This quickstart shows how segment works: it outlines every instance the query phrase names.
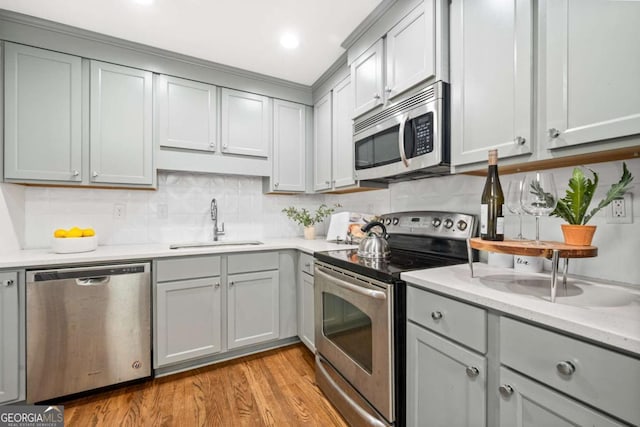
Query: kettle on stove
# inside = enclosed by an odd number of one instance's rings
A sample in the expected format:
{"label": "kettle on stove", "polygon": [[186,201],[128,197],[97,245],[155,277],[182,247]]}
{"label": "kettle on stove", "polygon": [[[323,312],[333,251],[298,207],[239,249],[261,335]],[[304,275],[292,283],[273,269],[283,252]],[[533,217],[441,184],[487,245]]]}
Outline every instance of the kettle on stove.
{"label": "kettle on stove", "polygon": [[[372,221],[365,225],[361,228],[362,232],[367,233],[367,236],[361,240],[358,250],[358,256],[363,258],[380,259],[387,258],[390,254],[389,244],[387,240],[388,236],[385,225],[378,221]],[[382,233],[378,234],[371,229],[378,226],[382,231]]]}

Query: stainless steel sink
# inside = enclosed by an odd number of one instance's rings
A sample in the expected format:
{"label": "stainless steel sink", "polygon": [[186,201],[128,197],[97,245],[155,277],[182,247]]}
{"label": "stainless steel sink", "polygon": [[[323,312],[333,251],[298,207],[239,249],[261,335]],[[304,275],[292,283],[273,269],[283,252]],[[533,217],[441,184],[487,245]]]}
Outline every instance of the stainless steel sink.
{"label": "stainless steel sink", "polygon": [[226,241],[219,241],[197,242],[192,242],[172,244],[168,247],[171,249],[177,249],[191,248],[210,247],[230,246],[251,245],[261,245],[264,243],[259,241],[253,240],[230,240]]}

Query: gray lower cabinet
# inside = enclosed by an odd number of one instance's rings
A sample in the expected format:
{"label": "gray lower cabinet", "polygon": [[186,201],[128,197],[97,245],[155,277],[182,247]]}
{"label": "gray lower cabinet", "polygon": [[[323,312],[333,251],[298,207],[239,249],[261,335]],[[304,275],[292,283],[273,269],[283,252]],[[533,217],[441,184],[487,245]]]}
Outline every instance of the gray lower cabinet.
{"label": "gray lower cabinet", "polygon": [[9,181],[39,181],[80,182],[82,178],[82,62],[81,58],[56,52],[6,42],[4,47],[5,55],[4,67],[5,117],[4,124],[5,178]]}
{"label": "gray lower cabinet", "polygon": [[407,426],[472,426],[483,427],[487,425],[487,357],[469,348],[477,348],[481,351],[486,351],[486,311],[479,308],[408,286],[407,295]]}
{"label": "gray lower cabinet", "polygon": [[19,399],[20,383],[19,379],[20,367],[20,349],[19,311],[18,284],[18,275],[14,272],[0,272],[0,403],[13,401]]}
{"label": "gray lower cabinet", "polygon": [[157,368],[192,359],[214,354],[221,351],[221,334],[222,330],[220,260],[220,256],[195,256],[168,260],[159,260],[156,265],[157,284],[155,290],[156,295],[155,320],[155,352],[154,368]]}
{"label": "gray lower cabinet", "polygon": [[537,426],[544,427],[592,426],[605,427],[622,426],[625,425],[601,414],[589,407],[575,401],[556,391],[501,366],[500,371],[500,427],[532,427]]}
{"label": "gray lower cabinet", "polygon": [[279,257],[277,252],[229,255],[227,259],[228,278],[227,303],[227,349],[232,349],[252,344],[261,343],[279,338],[280,321],[279,302],[280,289],[279,272]]}
{"label": "gray lower cabinet", "polygon": [[315,335],[314,300],[314,278],[313,274],[314,268],[314,258],[310,255],[301,253],[298,262],[297,299],[297,310],[298,336],[303,343],[313,352],[315,352]]}

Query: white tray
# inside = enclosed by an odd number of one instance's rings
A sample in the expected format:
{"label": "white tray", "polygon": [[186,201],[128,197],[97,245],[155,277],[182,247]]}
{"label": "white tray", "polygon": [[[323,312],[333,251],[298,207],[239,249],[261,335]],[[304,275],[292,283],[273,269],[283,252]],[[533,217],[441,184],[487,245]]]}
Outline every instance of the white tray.
{"label": "white tray", "polygon": [[98,240],[97,236],[92,236],[90,237],[66,238],[53,238],[52,245],[53,252],[58,253],[77,253],[95,251],[98,245]]}

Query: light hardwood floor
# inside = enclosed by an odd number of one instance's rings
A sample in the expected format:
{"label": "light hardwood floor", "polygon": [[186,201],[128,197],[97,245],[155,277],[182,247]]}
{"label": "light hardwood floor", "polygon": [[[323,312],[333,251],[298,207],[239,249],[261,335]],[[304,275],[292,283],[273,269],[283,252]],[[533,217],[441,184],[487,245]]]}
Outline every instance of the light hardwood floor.
{"label": "light hardwood floor", "polygon": [[326,399],[315,383],[313,354],[300,343],[291,346],[198,369],[104,392],[70,401],[63,402],[65,413],[65,425],[70,426],[262,426],[348,426],[343,419]]}

